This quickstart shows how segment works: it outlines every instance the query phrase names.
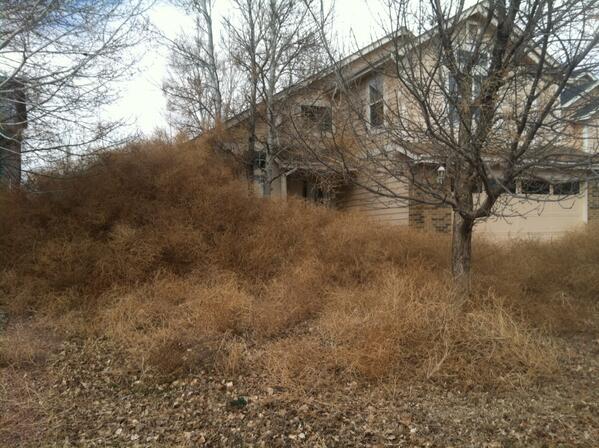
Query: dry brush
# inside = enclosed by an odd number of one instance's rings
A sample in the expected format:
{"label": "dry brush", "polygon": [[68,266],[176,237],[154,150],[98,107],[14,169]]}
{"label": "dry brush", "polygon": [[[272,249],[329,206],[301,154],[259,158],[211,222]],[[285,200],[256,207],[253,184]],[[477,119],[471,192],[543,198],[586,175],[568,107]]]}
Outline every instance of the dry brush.
{"label": "dry brush", "polygon": [[[596,292],[599,288],[599,234],[594,228],[552,243],[525,242],[501,247],[480,241],[475,252],[476,277],[473,297],[465,304],[451,288],[449,262],[450,247],[448,238],[377,224],[357,216],[293,200],[284,203],[252,197],[232,165],[212,153],[209,141],[174,145],[155,141],[136,144],[117,152],[106,153],[64,175],[48,172],[31,180],[27,192],[2,194],[0,224],[0,303],[15,320],[27,315],[62,336],[106,338],[130,356],[131,368],[174,376],[190,371],[215,369],[227,375],[257,369],[276,382],[311,387],[345,378],[364,380],[393,379],[495,384],[538,378],[555,370],[557,353],[550,336],[563,331],[597,331]],[[8,341],[12,334],[27,335],[25,329],[4,334],[0,363],[15,365],[37,360],[36,349],[29,344],[21,357],[17,345]]]}

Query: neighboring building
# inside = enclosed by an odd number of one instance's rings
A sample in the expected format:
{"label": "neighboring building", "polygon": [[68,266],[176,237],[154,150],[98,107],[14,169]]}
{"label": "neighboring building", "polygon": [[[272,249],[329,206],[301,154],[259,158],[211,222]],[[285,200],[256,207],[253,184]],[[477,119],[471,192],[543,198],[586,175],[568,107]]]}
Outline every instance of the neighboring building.
{"label": "neighboring building", "polygon": [[0,184],[11,187],[18,186],[21,181],[21,167],[22,159],[21,148],[24,132],[27,125],[27,112],[25,98],[25,91],[21,81],[14,79],[9,79],[0,75]]}
{"label": "neighboring building", "polygon": [[[294,151],[294,142],[299,138],[308,138],[313,131],[327,133],[338,127],[337,116],[347,114],[335,88],[336,73],[326,72],[284,90],[276,96],[286,114],[281,115],[280,134],[288,138],[280,143],[285,149],[277,155],[271,195],[276,198],[299,197],[324,203],[343,210],[357,210],[382,221],[424,230],[446,232],[451,229],[453,215],[449,206],[433,206],[411,201],[382,197],[374,192],[356,185],[348,176],[360,177],[360,169],[337,171],[336,175],[319,161]],[[475,227],[476,234],[496,239],[527,237],[550,238],[580,227],[590,221],[599,221],[599,187],[587,170],[576,169],[566,174],[548,168],[540,178],[519,181],[509,188],[520,197],[516,200],[504,193],[501,206],[510,210],[509,216],[489,218]],[[371,128],[382,125],[387,107],[406,108],[401,113],[410,114],[409,106],[401,101],[401,87],[393,76],[385,76],[385,65],[392,63],[389,56],[394,48],[401,47],[402,39],[414,39],[413,35],[406,31],[395,36],[393,40],[385,37],[340,62],[340,66],[345,78],[351,80],[355,96],[359,98]],[[599,80],[589,74],[581,74],[575,79],[560,99],[562,107],[575,111],[569,124],[571,137],[568,143],[569,150],[592,152],[596,151],[599,140],[596,130],[599,123]],[[248,138],[247,129],[248,112],[244,112],[229,120],[226,125],[232,136],[231,144],[243,149]],[[394,179],[393,190],[403,192],[402,196],[417,199],[421,193],[408,182],[401,184]],[[258,144],[253,166],[254,179],[261,178],[264,161]],[[413,148],[397,150],[398,157],[412,157],[406,153],[419,155],[416,143]],[[265,121],[258,121],[257,133],[263,142],[267,131]],[[422,164],[422,176],[436,176],[433,167]],[[256,182],[256,193],[261,194],[260,182]],[[589,96],[596,97],[597,101],[588,101]]]}

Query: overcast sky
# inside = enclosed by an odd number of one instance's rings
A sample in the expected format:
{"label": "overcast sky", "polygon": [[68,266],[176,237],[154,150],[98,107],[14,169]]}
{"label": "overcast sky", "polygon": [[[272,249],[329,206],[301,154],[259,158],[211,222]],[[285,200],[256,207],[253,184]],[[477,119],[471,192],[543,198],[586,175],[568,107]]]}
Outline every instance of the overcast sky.
{"label": "overcast sky", "polygon": [[[155,42],[148,42],[139,66],[140,73],[131,80],[121,84],[123,92],[122,98],[108,111],[110,115],[125,118],[136,128],[146,134],[150,134],[156,129],[167,127],[166,110],[166,101],[160,88],[167,71],[167,51]],[[362,46],[381,36],[378,16],[383,10],[377,0],[336,0],[335,28],[346,44],[354,48],[356,42]],[[163,1],[155,5],[150,12],[150,19],[154,26],[170,37],[174,37],[183,30],[191,28],[192,21],[183,11]],[[220,23],[221,18],[227,16],[231,8],[230,0],[216,0],[214,11]]]}

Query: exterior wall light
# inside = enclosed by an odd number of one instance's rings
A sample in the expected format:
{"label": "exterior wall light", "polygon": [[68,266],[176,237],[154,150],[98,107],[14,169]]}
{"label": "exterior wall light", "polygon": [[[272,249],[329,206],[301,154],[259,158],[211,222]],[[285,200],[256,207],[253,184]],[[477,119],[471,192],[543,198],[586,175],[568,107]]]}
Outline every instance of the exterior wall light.
{"label": "exterior wall light", "polygon": [[439,184],[443,184],[445,178],[446,172],[446,171],[445,167],[441,165],[437,170],[437,183]]}

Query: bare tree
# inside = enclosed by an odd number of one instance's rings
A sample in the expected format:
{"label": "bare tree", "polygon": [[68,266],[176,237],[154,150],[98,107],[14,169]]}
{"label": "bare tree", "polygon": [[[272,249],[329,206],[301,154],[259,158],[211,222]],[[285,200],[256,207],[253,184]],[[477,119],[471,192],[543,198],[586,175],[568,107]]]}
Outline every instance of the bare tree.
{"label": "bare tree", "polygon": [[[27,113],[12,116],[28,122],[22,145],[1,144],[0,157],[23,157],[30,167],[43,163],[117,144],[123,136],[119,131],[122,122],[103,120],[100,114],[102,108],[112,102],[118,95],[114,82],[130,72],[136,60],[131,50],[144,36],[146,21],[143,15],[149,4],[144,0],[83,0],[79,1],[59,0],[0,0],[0,103],[11,109],[26,109]],[[14,142],[15,136],[6,129],[23,128],[25,124],[13,121],[0,124],[3,134],[0,142]],[[16,94],[15,85],[20,93]]]}
{"label": "bare tree", "polygon": [[183,7],[194,16],[194,35],[184,34],[173,40],[166,38],[171,53],[170,60],[170,73],[163,85],[163,90],[168,100],[168,108],[176,114],[175,124],[178,129],[193,135],[197,135],[215,126],[235,112],[238,101],[239,81],[238,71],[227,57],[218,57],[218,54],[228,54],[226,42],[218,43],[218,37],[214,30],[213,6],[215,0],[176,0],[175,4]]}
{"label": "bare tree", "polygon": [[278,153],[285,148],[280,145],[278,128],[280,124],[278,120],[282,118],[278,112],[275,96],[277,88],[286,87],[292,84],[295,78],[303,78],[322,68],[317,65],[305,67],[305,60],[302,56],[309,54],[317,61],[321,44],[317,30],[310,18],[309,10],[311,2],[302,3],[292,0],[269,0],[266,9],[266,25],[264,70],[261,74],[262,80],[262,98],[266,111],[265,118],[268,129],[265,150],[265,176],[263,194],[268,197],[271,193],[271,185],[274,178],[273,167]]}
{"label": "bare tree", "polygon": [[[261,158],[263,195],[268,197],[271,193],[271,184],[277,177],[274,171],[275,159],[282,149],[279,139],[279,130],[282,116],[278,109],[282,104],[277,98],[277,94],[280,90],[288,87],[296,80],[310,75],[322,68],[322,44],[319,38],[319,31],[309,12],[312,2],[299,2],[291,0],[235,0],[238,17],[227,22],[233,45],[233,58],[236,64],[244,70],[249,80],[247,100],[248,112],[249,154]],[[265,140],[258,142],[256,127],[259,120],[266,125],[267,131]],[[258,152],[256,143],[261,144]]]}
{"label": "bare tree", "polygon": [[248,114],[247,130],[248,136],[248,150],[246,154],[246,161],[249,177],[253,176],[253,163],[257,156],[256,150],[257,136],[259,75],[264,69],[259,60],[259,53],[264,41],[264,23],[263,18],[264,0],[232,0],[237,17],[233,19],[225,19],[224,23],[229,37],[231,61],[236,65],[245,76],[244,101]]}
{"label": "bare tree", "polygon": [[[458,286],[468,292],[470,280],[472,234],[475,223],[491,216],[504,216],[514,213],[514,200],[554,200],[546,196],[528,195],[541,180],[585,178],[593,167],[593,156],[573,148],[572,121],[579,108],[566,108],[559,99],[575,84],[581,72],[593,74],[597,69],[597,0],[490,0],[466,9],[464,1],[418,0],[387,0],[390,29],[375,49],[362,54],[361,63],[368,66],[369,77],[356,77],[354,69],[335,60],[334,101],[337,105],[335,132],[317,144],[312,137],[297,131],[296,139],[304,141],[306,150],[330,170],[352,179],[354,183],[378,196],[405,204],[449,207],[453,213],[452,272]],[[517,183],[528,187],[514,189]]]}

